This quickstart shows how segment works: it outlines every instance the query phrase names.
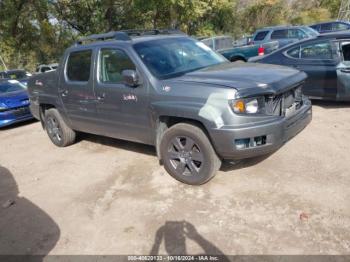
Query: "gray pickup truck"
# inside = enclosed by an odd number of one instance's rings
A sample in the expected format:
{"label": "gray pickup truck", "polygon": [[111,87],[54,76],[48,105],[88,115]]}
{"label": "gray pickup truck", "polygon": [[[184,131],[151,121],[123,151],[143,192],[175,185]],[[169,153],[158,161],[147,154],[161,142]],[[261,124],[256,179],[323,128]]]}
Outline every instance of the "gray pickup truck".
{"label": "gray pickup truck", "polygon": [[153,145],[161,162],[170,175],[182,182],[195,185],[203,184],[214,176],[224,159],[241,159],[254,157],[270,153],[276,150],[305,127],[312,120],[311,102],[301,94],[301,88],[306,77],[305,73],[285,67],[244,63],[231,63],[202,43],[183,34],[171,31],[152,30],[140,32],[136,31],[121,31],[91,36],[80,40],[66,51],[57,70],[43,74],[32,76],[28,86],[31,112],[42,124],[52,142],[59,147],[67,146],[73,143],[79,131]]}

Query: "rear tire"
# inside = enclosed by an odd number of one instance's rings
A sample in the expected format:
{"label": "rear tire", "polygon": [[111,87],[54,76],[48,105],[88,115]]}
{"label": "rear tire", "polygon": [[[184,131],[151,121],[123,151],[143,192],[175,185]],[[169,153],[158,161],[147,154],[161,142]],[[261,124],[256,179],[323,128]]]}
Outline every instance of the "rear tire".
{"label": "rear tire", "polygon": [[53,108],[52,108],[45,111],[45,128],[50,139],[56,146],[61,147],[65,147],[70,145],[74,143],[76,136],[76,132],[69,127],[67,125],[64,121],[57,109]]}
{"label": "rear tire", "polygon": [[202,129],[194,125],[185,123],[181,123],[173,126],[165,131],[161,139],[160,146],[160,153],[162,161],[167,172],[176,179],[184,183],[192,185],[200,185],[205,183],[214,177],[221,165],[221,161],[212,146],[207,136]]}

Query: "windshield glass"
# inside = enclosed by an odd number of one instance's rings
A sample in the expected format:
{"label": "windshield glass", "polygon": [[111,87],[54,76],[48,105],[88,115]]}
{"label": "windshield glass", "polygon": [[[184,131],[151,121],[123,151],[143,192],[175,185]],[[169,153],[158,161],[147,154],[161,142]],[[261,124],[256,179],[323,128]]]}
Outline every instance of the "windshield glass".
{"label": "windshield glass", "polygon": [[310,27],[304,27],[304,30],[307,31],[307,32],[309,35],[314,37],[319,35],[319,33],[317,31]]}
{"label": "windshield glass", "polygon": [[18,82],[12,82],[14,83],[8,82],[2,82],[4,83],[0,83],[0,94],[13,92],[23,90],[27,89],[26,88],[24,85]]}
{"label": "windshield glass", "polygon": [[183,38],[171,38],[156,40],[154,40],[138,43],[134,45],[134,49],[154,76],[161,79],[170,78],[203,68],[227,62],[225,58],[213,51],[203,43],[189,38],[181,37]]}
{"label": "windshield glass", "polygon": [[26,78],[27,76],[25,71],[17,70],[19,71],[10,71],[6,72],[6,78],[15,79],[19,79]]}

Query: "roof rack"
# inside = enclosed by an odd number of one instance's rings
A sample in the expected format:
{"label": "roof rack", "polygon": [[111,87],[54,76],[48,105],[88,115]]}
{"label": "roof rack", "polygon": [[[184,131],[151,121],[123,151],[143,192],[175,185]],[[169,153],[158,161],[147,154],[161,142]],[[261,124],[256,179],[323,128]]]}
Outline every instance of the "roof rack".
{"label": "roof rack", "polygon": [[160,35],[181,34],[183,35],[186,34],[179,30],[175,29],[162,29],[140,30],[136,30],[133,29],[131,30],[112,31],[107,33],[101,34],[95,34],[82,38],[81,38],[76,41],[76,45],[81,45],[85,42],[102,41],[111,40],[130,41],[132,37],[152,35]]}

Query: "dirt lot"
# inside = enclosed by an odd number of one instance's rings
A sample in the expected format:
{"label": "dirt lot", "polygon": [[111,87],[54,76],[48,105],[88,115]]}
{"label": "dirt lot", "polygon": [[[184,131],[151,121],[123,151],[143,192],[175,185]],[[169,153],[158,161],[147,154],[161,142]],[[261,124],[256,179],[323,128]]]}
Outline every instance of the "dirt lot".
{"label": "dirt lot", "polygon": [[83,134],[75,145],[63,149],[55,147],[50,141],[38,122],[27,123],[0,130],[0,254],[151,254],[207,254],[350,254],[350,104],[317,103],[314,107],[314,119],[306,129],[277,152],[269,157],[232,164],[225,164],[215,178],[206,185],[198,187],[187,186],[172,179],[158,163],[154,149],[147,146]]}

